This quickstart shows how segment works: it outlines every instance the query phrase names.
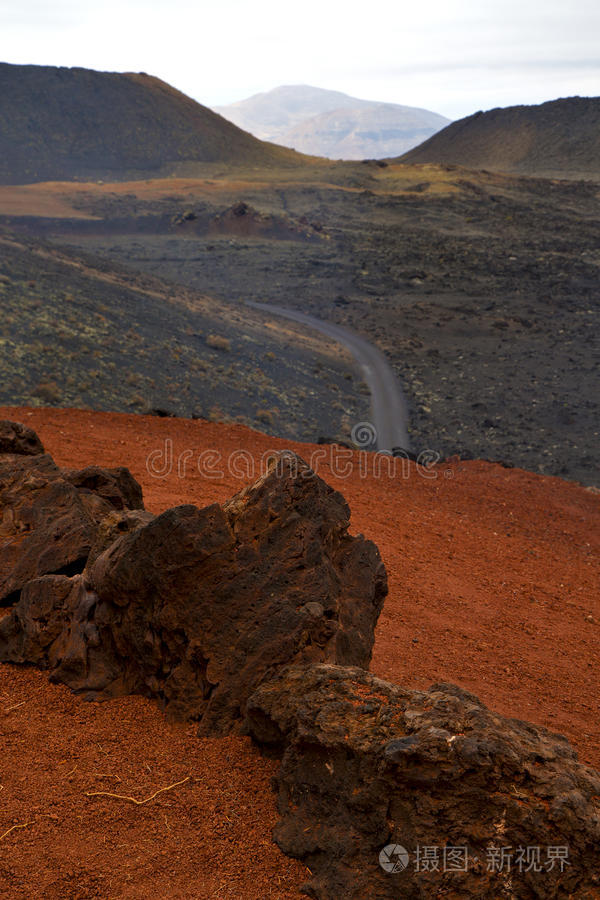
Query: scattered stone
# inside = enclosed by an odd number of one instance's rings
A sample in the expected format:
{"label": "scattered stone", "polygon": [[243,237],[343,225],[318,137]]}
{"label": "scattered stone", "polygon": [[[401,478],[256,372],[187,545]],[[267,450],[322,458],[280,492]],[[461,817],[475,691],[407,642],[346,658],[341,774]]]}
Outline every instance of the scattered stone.
{"label": "scattered stone", "polygon": [[153,407],[148,409],[148,415],[156,416],[162,418],[171,418],[177,416],[174,412],[165,408],[157,407]]}
{"label": "scattered stone", "polygon": [[490,712],[476,697],[451,684],[438,684],[425,691],[407,690],[381,680],[358,668],[319,665],[290,667],[259,688],[248,700],[247,717],[250,733],[263,748],[284,754],[276,779],[280,820],[273,833],[282,851],[302,860],[314,875],[304,892],[320,900],[342,897],[351,900],[422,900],[439,897],[497,900],[501,898],[596,898],[599,890],[598,855],[600,844],[600,774],[578,763],[576,754],[564,737],[535,726]]}
{"label": "scattered stone", "polygon": [[347,442],[334,437],[326,436],[320,435],[322,436],[318,436],[317,443],[319,445],[323,445],[328,444],[340,446],[346,449],[355,449],[354,446]]}

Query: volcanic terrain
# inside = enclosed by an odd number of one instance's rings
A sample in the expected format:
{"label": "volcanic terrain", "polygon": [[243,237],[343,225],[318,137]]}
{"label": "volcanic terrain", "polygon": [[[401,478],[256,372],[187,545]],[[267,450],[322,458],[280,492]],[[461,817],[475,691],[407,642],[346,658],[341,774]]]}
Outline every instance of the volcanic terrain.
{"label": "volcanic terrain", "polygon": [[[156,514],[175,504],[223,502],[253,477],[231,466],[232,454],[246,451],[255,462],[282,446],[294,448],[349,500],[353,531],[376,539],[388,572],[390,591],[377,627],[372,672],[406,687],[426,688],[431,682],[449,681],[467,688],[500,713],[545,725],[568,736],[585,762],[599,765],[598,696],[600,539],[597,492],[567,482],[482,462],[451,462],[426,472],[400,459],[389,472],[372,469],[372,455],[354,453],[352,467],[341,469],[336,449],[287,443],[241,427],[194,421],[79,411],[6,407],[0,415],[33,427],[60,466],[127,465],[142,484],[147,507]],[[0,848],[0,886],[4,895],[16,898],[169,897],[293,898],[309,874],[302,865],[282,855],[270,839],[277,816],[268,786],[278,764],[260,757],[247,737],[197,738],[194,727],[166,722],[156,705],[136,696],[92,704],[49,682],[45,673],[3,664],[1,671],[1,726],[3,737]],[[206,479],[192,463],[206,450],[218,451],[221,477]],[[149,462],[150,454],[163,451],[171,440],[173,464],[158,475]],[[177,460],[192,462],[181,470]]]}
{"label": "volcanic terrain", "polygon": [[551,178],[590,179],[597,181],[600,176],[600,97],[567,97],[537,105],[509,107],[477,112],[472,115],[452,123],[417,147],[402,155],[402,161],[408,163],[434,163],[457,164],[471,168]]}
{"label": "volcanic terrain", "polygon": [[[440,457],[487,458],[597,486],[598,402],[598,184],[574,180],[595,157],[595,100],[574,99],[478,117],[474,122],[493,121],[494,146],[510,141],[515,121],[528,121],[530,172],[542,172],[542,156],[562,178],[523,177],[462,168],[482,162],[461,151],[461,165],[372,161],[336,163],[263,144],[151,77],[4,65],[2,102],[11,127],[3,129],[5,182],[0,188],[0,227],[4,228],[0,269],[4,371],[0,399],[7,403],[40,403],[131,411],[152,409],[240,421],[291,437],[350,439],[353,427],[370,416],[361,373],[342,350],[289,326],[243,306],[245,300],[290,307],[354,328],[386,353],[408,396],[412,450],[429,450]],[[66,136],[83,121],[95,98],[111,115],[100,136],[88,130],[67,154]],[[578,152],[548,141],[547,122],[557,118],[556,134],[573,133]],[[324,348],[311,367],[308,355],[297,361],[296,347]],[[167,302],[169,335],[160,339],[160,310]],[[200,329],[181,307],[204,308]],[[130,143],[132,121],[144,139]],[[93,307],[97,291],[104,311]]]}

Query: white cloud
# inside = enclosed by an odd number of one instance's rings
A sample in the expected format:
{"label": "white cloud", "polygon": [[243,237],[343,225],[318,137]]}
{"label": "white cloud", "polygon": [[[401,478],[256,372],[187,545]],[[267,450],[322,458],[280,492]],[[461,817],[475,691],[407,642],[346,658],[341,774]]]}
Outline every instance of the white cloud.
{"label": "white cloud", "polygon": [[101,5],[85,0],[54,0],[51,5],[44,0],[0,1],[0,25],[6,62],[80,66],[115,71],[143,70],[155,74],[206,104],[225,103],[280,84],[305,83],[342,90],[359,96],[428,107],[454,117],[491,106],[533,102],[574,93],[600,95],[600,7],[588,0],[532,2],[513,0],[432,0],[419,4],[385,0],[370,5],[361,0],[306,0],[302,6],[274,0],[222,0],[218,6],[213,0],[123,0],[107,0]]}

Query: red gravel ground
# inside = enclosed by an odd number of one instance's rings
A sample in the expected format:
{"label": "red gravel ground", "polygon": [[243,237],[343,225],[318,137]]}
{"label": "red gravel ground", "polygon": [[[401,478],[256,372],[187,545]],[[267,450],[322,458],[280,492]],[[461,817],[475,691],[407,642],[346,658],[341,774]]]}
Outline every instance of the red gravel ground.
{"label": "red gravel ground", "polygon": [[[319,474],[344,494],[352,510],[352,529],[376,540],[387,567],[391,591],[379,621],[372,670],[380,676],[418,689],[443,680],[461,684],[503,714],[527,719],[568,735],[583,761],[600,768],[600,702],[598,692],[600,648],[600,494],[578,485],[478,461],[442,464],[426,477],[397,460],[395,473],[373,473],[373,456],[353,454],[351,460],[336,459],[334,449],[287,443],[240,427],[194,421],[76,411],[0,408],[0,417],[21,421],[34,428],[60,466],[127,465],[143,485],[146,504],[154,513],[184,502],[202,505],[231,496],[260,471],[260,458],[270,450],[289,446],[317,466]],[[3,665],[0,669],[0,896],[8,898],[145,898],[242,898],[296,898],[307,869],[280,853],[269,836],[277,817],[269,780],[278,764],[261,758],[247,738],[197,739],[193,727],[167,722],[154,704],[136,696],[94,705],[85,702],[61,686],[50,685],[44,672]],[[168,787],[146,803],[91,793],[102,791],[143,800]]]}

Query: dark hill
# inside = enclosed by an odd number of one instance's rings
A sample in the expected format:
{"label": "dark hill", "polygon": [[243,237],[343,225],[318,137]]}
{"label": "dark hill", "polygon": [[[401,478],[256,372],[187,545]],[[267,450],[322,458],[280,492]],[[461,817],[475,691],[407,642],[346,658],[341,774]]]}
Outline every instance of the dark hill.
{"label": "dark hill", "polygon": [[600,178],[600,98],[571,97],[548,102],[540,105],[499,108],[486,112],[479,112],[451,124],[414,149],[403,155],[400,160],[405,163],[442,163],[456,164],[471,168],[556,178]]}
{"label": "dark hill", "polygon": [[123,180],[170,174],[192,163],[220,162],[253,165],[284,163],[298,158],[291,151],[263,143],[157,78],[143,74],[98,72],[80,68],[23,66],[0,63],[0,183],[13,184],[50,180],[93,179]]}

